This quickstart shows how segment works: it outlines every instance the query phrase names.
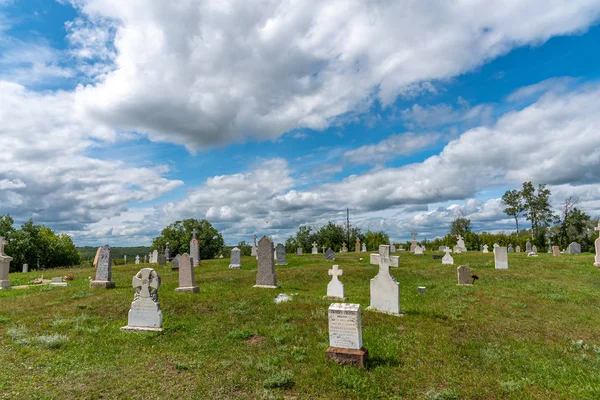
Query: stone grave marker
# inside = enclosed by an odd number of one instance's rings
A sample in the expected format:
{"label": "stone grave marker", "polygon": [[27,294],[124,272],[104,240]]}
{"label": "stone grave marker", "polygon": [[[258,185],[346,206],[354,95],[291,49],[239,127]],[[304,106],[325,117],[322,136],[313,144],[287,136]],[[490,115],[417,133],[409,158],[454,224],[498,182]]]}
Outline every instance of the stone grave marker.
{"label": "stone grave marker", "polygon": [[267,236],[263,236],[258,243],[257,251],[258,259],[258,263],[256,283],[254,287],[263,288],[278,288],[274,266],[274,256],[273,243]]}
{"label": "stone grave marker", "polygon": [[140,259],[139,255],[136,255],[135,262],[136,265],[139,265],[140,263]]}
{"label": "stone grave marker", "polygon": [[196,236],[198,232],[194,229],[192,232],[193,237],[190,241],[190,256],[193,260],[194,264],[194,266],[200,266],[201,264],[200,253],[200,245],[199,241],[196,237]]}
{"label": "stone grave marker", "polygon": [[299,256],[303,255],[303,249],[302,247],[298,247],[297,250],[297,255],[301,255]]}
{"label": "stone grave marker", "polygon": [[[595,253],[594,266],[599,267],[600,267],[600,234],[599,236],[594,242],[595,246]],[[599,232],[600,233],[600,222],[599,220],[598,226],[593,228],[595,229],[594,230]]]}
{"label": "stone grave marker", "polygon": [[446,252],[442,259],[442,264],[445,265],[453,265],[454,263],[453,257],[450,254],[450,248],[446,248],[445,252]]}
{"label": "stone grave marker", "polygon": [[144,255],[144,264],[148,263],[147,262],[147,255]]}
{"label": "stone grave marker", "polygon": [[181,265],[180,264],[181,255],[179,254],[175,256],[172,262],[173,262],[174,267],[178,267],[177,268]]}
{"label": "stone grave marker", "polygon": [[568,253],[571,254],[580,254],[581,252],[581,246],[576,242],[571,242],[568,247]]}
{"label": "stone grave marker", "polygon": [[276,247],[275,252],[277,262],[277,265],[287,265],[286,256],[286,251],[285,247],[282,243],[278,243]]}
{"label": "stone grave marker", "polygon": [[446,251],[446,246],[439,246],[438,251],[442,252]]}
{"label": "stone grave marker", "polygon": [[65,282],[63,277],[55,277],[51,279],[51,281],[50,286],[55,287],[65,287],[69,285],[67,284],[69,283]]}
{"label": "stone grave marker", "polygon": [[345,242],[344,241],[342,247],[341,252],[348,252],[348,249]]}
{"label": "stone grave marker", "polygon": [[367,250],[366,243],[362,243],[361,250],[362,252],[366,252]]}
{"label": "stone grave marker", "polygon": [[327,294],[324,298],[339,300],[348,300],[344,296],[344,287],[343,283],[339,280],[339,276],[343,275],[343,270],[339,269],[339,265],[333,265],[332,269],[328,271],[328,275],[332,276],[332,280],[328,283],[327,290]]}
{"label": "stone grave marker", "polygon": [[154,250],[152,253],[150,261],[150,264],[154,264],[158,263],[158,259],[159,253],[158,255],[158,250]]}
{"label": "stone grave marker", "polygon": [[98,264],[98,261],[99,257],[102,247],[98,247],[97,251],[95,255],[93,263],[93,267],[96,268]]}
{"label": "stone grave marker", "polygon": [[508,254],[507,249],[508,248],[499,246],[495,250],[495,254],[494,258],[495,262],[495,269],[508,269]]}
{"label": "stone grave marker", "polygon": [[253,235],[253,243],[251,249],[251,256],[253,256],[257,257],[257,241],[256,243],[257,236],[255,235]]}
{"label": "stone grave marker", "polygon": [[355,241],[355,252],[358,253],[360,252],[361,248],[361,243],[360,238],[357,237]]}
{"label": "stone grave marker", "polygon": [[493,248],[493,252],[495,253],[497,248],[501,246],[498,245],[500,244],[494,243]]}
{"label": "stone grave marker", "polygon": [[318,254],[318,250],[317,243],[315,242],[312,243],[312,248],[311,250],[312,254]]}
{"label": "stone grave marker", "polygon": [[378,274],[370,281],[370,306],[367,310],[374,310],[398,316],[405,315],[400,309],[400,291],[399,284],[390,273],[390,266],[399,266],[399,256],[389,256],[389,246],[385,245],[379,245],[379,254],[375,254],[373,259],[377,261],[379,266]]}
{"label": "stone grave marker", "polygon": [[424,254],[423,250],[421,246],[417,245],[414,250],[414,255],[424,255]]}
{"label": "stone grave marker", "polygon": [[530,240],[528,239],[526,243],[526,252],[528,253],[532,251],[532,246]]}
{"label": "stone grave marker", "polygon": [[329,261],[331,261],[335,260],[335,252],[330,248],[329,247],[325,253],[325,258]]}
{"label": "stone grave marker", "polygon": [[199,287],[195,285],[195,280],[193,264],[193,260],[186,252],[180,256],[179,263],[179,287],[174,290],[177,292],[199,293]]}
{"label": "stone grave marker", "polygon": [[115,283],[112,280],[112,251],[109,245],[105,245],[101,250],[98,261],[98,266],[96,270],[95,280],[90,281],[90,287],[98,287],[107,289],[115,287]]}
{"label": "stone grave marker", "polygon": [[489,253],[488,246],[489,245],[484,245],[483,248],[482,253]]}
{"label": "stone grave marker", "polygon": [[166,244],[165,251],[165,255],[164,253],[167,262],[171,260],[170,246],[170,242],[167,242]]}
{"label": "stone grave marker", "polygon": [[507,251],[509,253],[514,253],[514,249],[512,245],[513,244],[510,244]]}
{"label": "stone grave marker", "polygon": [[360,367],[364,367],[368,356],[368,351],[363,347],[362,338],[362,329],[360,308],[359,304],[334,303],[330,305],[328,312],[329,338],[329,343],[330,347],[326,350],[326,355],[327,359],[333,360],[339,364],[346,365],[352,365]]}
{"label": "stone grave marker", "polygon": [[29,272],[28,271],[28,264],[23,264],[22,268],[22,272],[25,273]]}
{"label": "stone grave marker", "polygon": [[532,253],[537,254],[537,249],[536,245],[533,245],[532,248]]}
{"label": "stone grave marker", "polygon": [[235,247],[236,248],[233,248],[231,252],[230,263],[229,268],[234,269],[241,269],[241,252],[239,248]]}
{"label": "stone grave marker", "polygon": [[394,253],[396,252],[396,248],[394,244],[390,244],[390,253]]}
{"label": "stone grave marker", "polygon": [[4,249],[7,242],[4,237],[0,237],[0,290],[9,290],[11,287],[8,274],[10,269],[10,262],[14,259],[6,254]]}
{"label": "stone grave marker", "polygon": [[166,265],[167,260],[165,255],[164,254],[160,254],[159,256],[158,254],[158,264],[163,266]]}
{"label": "stone grave marker", "polygon": [[127,263],[127,255],[124,255],[124,265],[128,264]]}
{"label": "stone grave marker", "polygon": [[467,266],[459,266],[457,269],[458,281],[458,285],[471,285],[470,278],[470,268]]}
{"label": "stone grave marker", "polygon": [[132,286],[135,290],[134,298],[128,316],[128,325],[121,328],[122,331],[162,331],[162,313],[158,299],[158,292],[161,282],[160,277],[156,271],[150,268],[143,268],[132,278]]}
{"label": "stone grave marker", "polygon": [[414,252],[418,244],[417,245],[416,237],[418,233],[417,232],[413,230],[411,233],[412,235],[412,240],[410,248],[411,253],[412,252]]}
{"label": "stone grave marker", "polygon": [[552,246],[553,257],[554,256],[560,256],[560,250],[559,246]]}
{"label": "stone grave marker", "polygon": [[519,245],[518,244],[515,248],[515,252],[518,253],[522,252],[521,251],[521,249]]}
{"label": "stone grave marker", "polygon": [[457,243],[456,247],[462,252],[467,252],[467,249],[464,242],[464,238],[460,235],[458,235],[457,238]]}

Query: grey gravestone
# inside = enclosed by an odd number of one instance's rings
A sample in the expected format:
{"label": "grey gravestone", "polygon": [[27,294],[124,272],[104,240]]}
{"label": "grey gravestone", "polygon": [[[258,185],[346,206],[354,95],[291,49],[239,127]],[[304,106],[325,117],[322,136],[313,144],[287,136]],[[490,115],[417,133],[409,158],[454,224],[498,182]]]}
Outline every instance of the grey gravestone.
{"label": "grey gravestone", "polygon": [[127,263],[127,257],[128,256],[124,255],[124,265],[128,264]]}
{"label": "grey gravestone", "polygon": [[144,255],[144,264],[148,263],[147,262],[147,257],[148,256]]}
{"label": "grey gravestone", "polygon": [[325,253],[325,258],[329,261],[331,261],[335,260],[335,252],[330,248],[329,247]]}
{"label": "grey gravestone", "polygon": [[417,244],[416,237],[418,233],[417,232],[413,230],[412,235],[412,240],[410,248],[411,253],[412,252],[414,252],[414,251],[417,246]]}
{"label": "grey gravestone", "polygon": [[162,254],[158,256],[158,264],[160,265],[164,265],[162,266],[166,265],[166,256]]}
{"label": "grey gravestone", "polygon": [[274,256],[273,243],[267,236],[263,236],[258,243],[257,253],[258,259],[258,263],[256,283],[254,287],[265,288],[278,288],[274,266]]}
{"label": "grey gravestone", "polygon": [[528,253],[532,251],[532,246],[530,240],[527,240],[526,245],[526,252]]}
{"label": "grey gravestone", "polygon": [[390,244],[390,253],[392,253],[396,252],[396,248],[394,244]]}
{"label": "grey gravestone", "polygon": [[67,282],[64,282],[63,277],[53,277],[51,281],[50,286],[55,287],[64,287],[68,286]]}
{"label": "grey gravestone", "polygon": [[28,272],[28,264],[23,264],[22,268],[22,272],[24,273]]}
{"label": "grey gravestone", "polygon": [[194,266],[199,266],[201,262],[200,257],[200,245],[198,240],[196,237],[197,232],[198,231],[194,230],[192,231],[193,237],[190,242],[190,256],[193,260],[194,262]]}
{"label": "grey gravestone", "polygon": [[199,293],[199,287],[195,285],[194,269],[193,264],[193,260],[186,252],[180,256],[179,263],[179,287],[175,289],[176,292],[180,292]]}
{"label": "grey gravestone", "polygon": [[[600,237],[596,239],[594,243],[595,247],[595,257],[593,266],[600,267]],[[600,232],[600,220],[597,227],[594,227],[594,230]]]}
{"label": "grey gravestone", "polygon": [[112,277],[112,253],[111,249],[109,245],[105,245],[101,250],[99,256],[95,279],[90,282],[90,287],[113,288],[115,287],[115,283],[111,281]]}
{"label": "grey gravestone", "polygon": [[4,247],[7,242],[4,237],[0,237],[0,290],[7,290],[11,288],[9,278],[8,276],[10,268],[10,262],[14,259],[4,253]]}
{"label": "grey gravestone", "polygon": [[303,255],[303,249],[302,247],[298,247],[297,250],[297,255]]}
{"label": "grey gravestone", "polygon": [[230,263],[229,268],[234,269],[240,269],[241,267],[240,248],[239,250],[237,247],[233,248],[231,252]]}
{"label": "grey gravestone", "polygon": [[370,305],[367,310],[374,310],[398,316],[405,315],[400,310],[400,291],[399,284],[390,273],[390,266],[399,266],[399,256],[389,256],[389,246],[385,245],[379,245],[379,254],[372,255],[379,265],[379,269],[378,273],[370,282]]}
{"label": "grey gravestone", "polygon": [[470,285],[470,268],[467,266],[459,266],[457,269],[458,281],[458,285]]}
{"label": "grey gravestone", "polygon": [[495,248],[494,256],[495,262],[495,269],[508,269],[508,254],[507,249],[508,248],[499,246]]}
{"label": "grey gravestone", "polygon": [[275,250],[275,254],[277,263],[277,265],[287,265],[286,256],[286,252],[285,247],[282,243],[278,243]]}
{"label": "grey gravestone", "polygon": [[173,260],[173,263],[175,267],[179,267],[180,265],[181,254],[180,256],[178,253],[178,256],[177,254]]}
{"label": "grey gravestone", "polygon": [[509,253],[513,253],[514,251],[512,244],[510,244],[507,251]]}
{"label": "grey gravestone", "polygon": [[348,252],[348,247],[347,249],[346,244],[347,243],[343,242],[343,246],[342,247],[341,252]]}
{"label": "grey gravestone", "polygon": [[467,252],[467,249],[465,245],[463,237],[460,235],[458,235],[457,238],[457,243],[456,247],[462,252]]}
{"label": "grey gravestone", "polygon": [[537,253],[537,249],[536,245],[533,245],[532,248],[532,253],[538,254]]}
{"label": "grey gravestone", "polygon": [[568,249],[569,254],[580,254],[581,252],[581,247],[577,242],[573,242],[569,244]]}
{"label": "grey gravestone", "polygon": [[170,261],[171,257],[170,248],[170,244],[168,241],[166,244],[165,253],[165,257],[167,261]]}
{"label": "grey gravestone", "polygon": [[156,271],[150,268],[143,268],[132,278],[132,285],[135,290],[134,298],[128,316],[128,325],[120,329],[123,331],[162,331],[162,313],[158,299],[158,292],[161,282],[160,277]]}
{"label": "grey gravestone", "polygon": [[438,251],[444,252],[446,250],[446,246],[439,246]]}

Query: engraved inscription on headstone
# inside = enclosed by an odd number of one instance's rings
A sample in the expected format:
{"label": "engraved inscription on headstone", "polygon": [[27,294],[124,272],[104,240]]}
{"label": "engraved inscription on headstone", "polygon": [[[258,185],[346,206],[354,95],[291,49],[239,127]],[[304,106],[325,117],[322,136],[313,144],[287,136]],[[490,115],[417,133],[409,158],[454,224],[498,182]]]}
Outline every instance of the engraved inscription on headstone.
{"label": "engraved inscription on headstone", "polygon": [[362,330],[360,310],[360,304],[354,304],[334,303],[330,305],[328,312],[329,328],[330,347],[352,349],[362,349]]}
{"label": "engraved inscription on headstone", "polygon": [[132,285],[135,290],[134,298],[128,316],[128,325],[120,329],[123,331],[162,331],[162,313],[158,299],[158,292],[161,282],[160,277],[156,271],[150,268],[143,268],[132,278]]}

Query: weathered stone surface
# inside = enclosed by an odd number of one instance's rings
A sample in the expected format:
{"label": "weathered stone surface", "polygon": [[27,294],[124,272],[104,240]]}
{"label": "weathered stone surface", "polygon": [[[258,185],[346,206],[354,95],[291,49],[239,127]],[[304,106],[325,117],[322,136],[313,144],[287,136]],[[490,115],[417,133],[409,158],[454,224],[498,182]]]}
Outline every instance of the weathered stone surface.
{"label": "weathered stone surface", "polygon": [[161,282],[160,277],[156,271],[150,268],[143,268],[132,278],[132,285],[135,290],[134,298],[128,316],[128,325],[120,329],[124,331],[162,331],[162,313],[158,299],[158,292]]}
{"label": "weathered stone surface", "polygon": [[367,250],[366,243],[362,243],[362,247],[361,248],[362,252],[366,252]]}
{"label": "weathered stone surface", "polygon": [[453,265],[454,263],[453,257],[450,254],[450,250],[451,249],[447,248],[445,250],[446,253],[442,259],[442,264],[445,265]]}
{"label": "weathered stone surface", "polygon": [[508,253],[514,253],[514,249],[512,245],[513,244],[510,244],[507,250]]}
{"label": "weathered stone surface", "polygon": [[159,256],[158,254],[158,264],[163,266],[166,265],[167,260],[165,255],[164,254],[160,254]]}
{"label": "weathered stone surface", "polygon": [[417,245],[414,249],[414,255],[424,255],[423,249],[422,247]]}
{"label": "weathered stone surface", "polygon": [[390,265],[399,266],[399,256],[389,256],[389,246],[385,245],[379,245],[379,253],[372,260],[378,261],[379,269],[378,273],[370,282],[370,310],[375,310],[399,316],[404,315],[400,310],[400,289],[399,284],[390,273]]}
{"label": "weathered stone surface", "polygon": [[357,237],[355,241],[355,252],[358,253],[360,252],[361,248],[361,243],[360,238]]}
{"label": "weathered stone surface", "polygon": [[315,242],[313,242],[312,245],[311,253],[314,254],[318,254],[318,250],[317,243]]}
{"label": "weathered stone surface", "polygon": [[90,282],[90,287],[110,288],[114,288],[115,284],[112,280],[112,251],[109,245],[104,245],[101,249],[98,261],[98,265],[96,271],[95,279]]}
{"label": "weathered stone surface", "polygon": [[327,359],[335,361],[338,365],[347,365],[359,367],[364,368],[368,359],[368,350],[364,347],[358,350],[352,349],[348,349],[329,347],[326,351],[326,355]]}
{"label": "weathered stone surface", "polygon": [[274,266],[274,256],[273,243],[267,236],[263,236],[258,243],[257,253],[258,255],[258,263],[256,283],[254,287],[273,288],[278,288]]}
{"label": "weathered stone surface", "polygon": [[345,242],[343,242],[343,246],[342,247],[341,252],[348,252],[348,249]]}
{"label": "weathered stone surface", "polygon": [[552,246],[553,257],[554,256],[560,256],[560,250],[559,246]]}
{"label": "weathered stone surface", "polygon": [[532,252],[530,253],[534,253],[537,254],[537,249],[536,245],[533,245],[532,248]]}
{"label": "weathered stone surface", "polygon": [[508,254],[507,249],[508,248],[499,246],[495,250],[495,254],[494,258],[495,262],[495,269],[508,269]]}
{"label": "weathered stone surface", "polygon": [[460,235],[458,235],[457,238],[457,243],[456,247],[461,251],[459,252],[467,252],[467,249],[465,245],[463,237]]}
{"label": "weathered stone surface", "polygon": [[297,250],[297,255],[303,255],[303,249],[302,247],[298,247]]}
{"label": "weathered stone surface", "polygon": [[467,266],[459,266],[457,269],[458,281],[458,285],[470,285],[470,268]]}
{"label": "weathered stone surface", "polygon": [[329,247],[325,253],[325,258],[329,261],[331,261],[335,260],[335,252],[330,248]]}
{"label": "weathered stone surface", "polygon": [[194,262],[194,266],[198,266],[201,264],[200,253],[200,244],[197,238],[196,237],[197,232],[198,231],[194,230],[192,232],[193,236],[191,240],[190,241],[190,256],[193,260]]}
{"label": "weathered stone surface", "polygon": [[412,240],[410,248],[410,251],[413,252],[415,251],[415,249],[418,245],[416,240],[417,232],[413,230],[411,233],[412,235]]}
{"label": "weathered stone surface", "polygon": [[233,248],[231,252],[230,263],[229,268],[236,269],[240,269],[241,267],[241,253],[239,248],[235,247],[236,248]]}
{"label": "weathered stone surface", "polygon": [[100,254],[102,247],[98,247],[97,251],[95,255],[93,263],[93,267],[95,268],[97,267]]}
{"label": "weathered stone surface", "polygon": [[179,287],[175,289],[176,292],[180,292],[199,293],[199,287],[195,285],[195,280],[193,264],[193,260],[186,252],[180,256],[179,263]]}
{"label": "weathered stone surface", "polygon": [[282,243],[278,243],[275,249],[275,256],[277,265],[287,265],[286,256],[286,251],[285,247]]}
{"label": "weathered stone surface", "polygon": [[181,255],[177,254],[173,260],[174,267],[179,267],[180,263]]}
{"label": "weathered stone surface", "polygon": [[50,286],[55,287],[64,287],[68,286],[68,283],[64,281],[64,278],[62,277],[53,277],[51,281]]}
{"label": "weathered stone surface", "polygon": [[515,252],[518,253],[522,252],[521,251],[521,249],[519,245],[518,244],[515,248]]}
{"label": "weathered stone surface", "polygon": [[527,240],[526,245],[526,252],[528,253],[532,251],[532,245],[530,241],[531,240]]}
{"label": "weathered stone surface", "polygon": [[488,246],[489,245],[484,245],[483,248],[482,253],[489,253]]}
{"label": "weathered stone surface", "polygon": [[495,243],[494,242],[493,248],[493,252],[495,253],[497,248],[499,247],[499,244]]}
{"label": "weathered stone surface", "polygon": [[159,255],[158,250],[154,250],[151,254],[150,259],[150,264],[157,264],[158,262],[158,257]]}
{"label": "weathered stone surface", "polygon": [[571,254],[580,254],[581,252],[581,246],[576,242],[571,242],[568,247],[568,253]]}
{"label": "weathered stone surface", "polygon": [[329,341],[330,347],[338,348],[355,349],[357,350],[362,348],[362,326],[361,321],[360,304],[333,303],[329,307],[328,311],[329,331]]}
{"label": "weathered stone surface", "polygon": [[343,275],[343,270],[339,269],[339,265],[333,265],[332,269],[327,272],[332,278],[327,287],[327,298],[334,299],[345,300],[344,293],[344,287],[343,283],[339,280],[339,276]]}
{"label": "weathered stone surface", "polygon": [[28,272],[28,264],[23,264],[22,268],[22,272],[24,273]]}
{"label": "weathered stone surface", "polygon": [[396,248],[394,244],[390,244],[390,253],[394,253],[396,252]]}
{"label": "weathered stone surface", "polygon": [[10,263],[13,259],[13,258],[5,254],[4,248],[7,243],[4,237],[0,237],[0,290],[7,290],[11,288],[9,277]]}

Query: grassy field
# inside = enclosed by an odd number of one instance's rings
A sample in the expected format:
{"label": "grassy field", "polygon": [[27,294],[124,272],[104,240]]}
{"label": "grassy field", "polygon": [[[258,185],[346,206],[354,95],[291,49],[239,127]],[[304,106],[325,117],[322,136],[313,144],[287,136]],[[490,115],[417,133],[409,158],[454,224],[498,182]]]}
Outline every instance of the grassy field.
{"label": "grassy field", "polygon": [[[76,276],[67,288],[40,287],[0,292],[0,398],[106,399],[119,398],[162,399],[392,399],[600,399],[600,274],[590,254],[528,258],[523,254],[509,254],[509,270],[494,270],[493,255],[477,253],[455,254],[455,266],[442,266],[440,260],[400,253],[401,265],[391,271],[401,285],[401,306],[406,315],[400,318],[364,310],[369,304],[369,280],[376,275],[377,266],[369,265],[368,253],[343,255],[335,261],[344,271],[342,279],[349,302],[362,304],[363,339],[371,357],[366,369],[342,367],[324,359],[328,345],[327,308],[331,302],[324,300],[331,264],[320,255],[288,256],[288,266],[276,268],[281,290],[255,289],[256,260],[243,257],[243,270],[228,270],[228,259],[206,261],[195,271],[200,294],[174,293],[178,280],[177,272],[155,266],[163,281],[159,293],[164,319],[164,332],[145,334],[119,332],[126,323],[132,297],[131,278],[144,264],[114,267],[115,290],[89,289],[88,282],[92,269],[46,270],[45,278],[62,275]],[[480,278],[473,287],[456,287],[456,266],[467,265]],[[27,283],[36,273],[17,273],[9,275],[13,286]],[[272,300],[280,293],[294,294],[292,302],[276,304]],[[417,286],[427,286],[426,296],[417,294]]]}

